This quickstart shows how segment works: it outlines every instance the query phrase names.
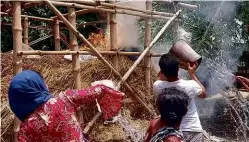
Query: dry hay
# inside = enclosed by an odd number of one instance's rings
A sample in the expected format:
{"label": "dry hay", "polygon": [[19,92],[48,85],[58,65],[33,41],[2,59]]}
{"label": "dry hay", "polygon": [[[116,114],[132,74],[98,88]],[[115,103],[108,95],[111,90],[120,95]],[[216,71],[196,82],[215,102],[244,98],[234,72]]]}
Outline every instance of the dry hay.
{"label": "dry hay", "polygon": [[[45,80],[49,87],[49,89],[52,94],[56,94],[60,92],[70,88],[74,88],[73,76],[72,69],[72,64],[59,55],[46,55],[48,56],[43,56],[39,59],[33,59],[23,58],[23,69],[32,69],[41,72]],[[2,132],[1,137],[4,141],[11,141],[13,138],[12,130],[13,124],[13,113],[9,110],[7,95],[8,91],[9,83],[12,77],[12,54],[8,53],[1,53],[2,59],[1,66],[2,70],[1,75],[1,103],[2,101],[1,110],[1,118],[2,122],[1,127]],[[118,81],[114,76],[111,70],[106,67],[102,62],[97,59],[93,59],[81,63],[81,79],[82,83],[80,87],[85,88],[89,86],[91,82],[98,80],[105,79],[112,79]],[[144,81],[143,66],[142,68],[140,64],[131,75],[127,81],[134,90],[141,92],[145,94],[146,92]],[[131,112],[133,119],[146,119],[149,115],[138,102],[134,101],[134,99],[128,97],[124,102],[124,109],[127,109]],[[120,57],[120,67],[119,72],[123,75],[128,70],[132,63],[127,57]],[[89,111],[90,108],[96,108],[94,103],[89,107],[83,108],[85,113],[84,114],[84,122],[89,122],[97,111]],[[99,119],[98,125],[95,125],[93,129],[90,134],[90,138],[94,137],[96,142],[104,138],[100,137],[96,137],[95,133],[102,129],[102,123]],[[152,102],[153,98],[152,96],[146,96],[145,98],[146,102]],[[116,134],[116,129],[119,129],[119,126],[115,126],[117,128],[113,130],[112,134]],[[154,72],[153,73],[152,81],[155,80],[156,76]],[[110,57],[104,57],[109,61],[110,61]],[[142,125],[147,128],[147,125]],[[104,137],[103,132],[102,133],[103,135],[99,135]],[[127,97],[129,94],[127,91]],[[108,125],[106,129],[108,131]],[[113,125],[109,128],[114,127]],[[125,91],[123,87],[123,91]]]}

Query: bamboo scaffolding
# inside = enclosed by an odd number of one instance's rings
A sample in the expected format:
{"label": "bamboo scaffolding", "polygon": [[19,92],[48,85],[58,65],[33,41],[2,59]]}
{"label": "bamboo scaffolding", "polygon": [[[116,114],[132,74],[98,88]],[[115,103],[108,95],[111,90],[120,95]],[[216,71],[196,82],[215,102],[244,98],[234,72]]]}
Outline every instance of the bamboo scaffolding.
{"label": "bamboo scaffolding", "polygon": [[[151,60],[150,56],[145,56],[144,59],[145,75],[145,86],[147,91],[147,95],[150,95],[151,89],[151,79],[150,81],[151,75],[150,69],[151,67]],[[152,23],[151,18],[147,18],[149,19],[145,19],[145,39],[144,48],[148,47],[151,41],[151,25]],[[152,10],[152,1],[150,0],[146,0],[146,10]],[[147,55],[151,54],[150,53],[150,51],[148,51]]]}
{"label": "bamboo scaffolding", "polygon": [[[122,77],[117,70],[110,65],[103,57],[95,48],[88,40],[73,27],[66,19],[53,5],[49,0],[45,0],[46,3],[55,14],[67,25],[70,30],[72,30],[77,37],[88,45],[92,51],[98,58],[101,61],[110,69],[113,71],[114,75],[118,77],[120,79],[122,79]],[[137,93],[133,91],[131,87],[125,82],[124,81],[124,86],[130,91],[132,96],[145,107],[146,110],[152,115],[154,115],[154,113],[148,105],[142,100],[141,99],[138,95],[136,95]]]}
{"label": "bamboo scaffolding", "polygon": [[[46,51],[37,50],[33,51],[18,51],[18,56],[27,55],[41,55],[39,56],[46,55],[73,55],[77,54],[82,55],[95,55],[94,53],[87,51]],[[121,56],[137,56],[143,54],[140,52],[123,52],[119,51],[121,52],[115,51],[97,51],[102,55],[115,55],[117,54]],[[148,53],[150,54],[146,56],[156,57],[160,57],[164,54],[166,53]]]}
{"label": "bamboo scaffolding", "polygon": [[102,12],[116,13],[121,14],[131,15],[136,16],[148,18],[150,17],[155,18],[159,18],[169,20],[170,18],[171,17],[167,17],[158,15],[150,15],[138,13],[122,10],[114,9],[115,10],[111,9],[98,7],[83,5],[82,4],[70,3],[62,2],[50,1],[53,5],[70,7],[71,5],[71,7],[82,8],[86,9],[99,11]]}
{"label": "bamboo scaffolding", "polygon": [[[26,17],[33,20],[39,20],[52,22],[55,20],[49,18],[45,18],[33,16],[23,15],[21,15],[21,18],[26,18]],[[1,12],[0,14],[6,16],[13,17],[7,13]],[[13,16],[14,16],[14,15],[13,14]]]}
{"label": "bamboo scaffolding", "polygon": [[57,19],[54,24],[54,37],[55,43],[54,41],[55,46],[55,50],[59,51],[60,49],[60,33],[59,26],[59,22]]}
{"label": "bamboo scaffolding", "polygon": [[[14,66],[13,73],[14,75],[22,71],[22,58],[21,56],[17,56],[17,52],[20,50],[22,50],[22,34],[21,17],[21,2],[19,1],[14,1],[16,2],[12,2],[12,9],[13,19],[12,23],[13,41],[13,68]],[[14,120],[14,141],[17,141],[17,136],[19,131],[19,127],[20,127],[21,122],[15,115]]]}
{"label": "bamboo scaffolding", "polygon": [[112,9],[116,8],[125,10],[129,10],[137,12],[141,12],[145,14],[153,15],[157,15],[169,17],[175,15],[172,13],[168,13],[162,12],[152,11],[152,9],[150,10],[148,9],[144,10],[131,7],[125,6],[120,5],[111,3],[98,3],[94,1],[77,1],[74,3],[86,4],[94,6],[103,6],[103,8],[105,7],[114,8]]}
{"label": "bamboo scaffolding", "polygon": [[139,57],[131,67],[125,74],[122,78],[118,85],[119,87],[120,85],[120,84],[127,80],[130,75],[141,61],[142,61],[143,58],[152,47],[163,34],[168,27],[176,17],[180,14],[181,10],[177,11],[179,12],[175,12],[177,13],[168,21],[167,22],[164,26],[159,32],[149,45],[142,53]]}
{"label": "bamboo scaffolding", "polygon": [[[73,55],[72,56],[72,69],[73,73],[74,87],[76,89],[81,89],[81,85],[80,72],[80,65],[79,54],[75,54]],[[70,49],[73,51],[77,51],[79,50],[77,40],[77,38],[71,30],[69,30],[70,45]],[[68,20],[71,24],[72,26],[76,28],[76,19],[75,8],[71,7],[68,7]],[[82,124],[84,120],[83,119],[83,112],[81,111],[77,111],[77,116],[80,124]]]}
{"label": "bamboo scaffolding", "polygon": [[[75,85],[75,89],[81,89],[80,71],[80,65],[79,54],[76,54],[72,55],[72,65],[74,81]],[[77,40],[77,38],[71,30],[69,30],[70,45],[70,49],[73,51],[77,51],[79,50]],[[75,9],[71,7],[69,7],[68,10],[68,18],[69,22],[73,25],[72,26],[76,27],[76,18]]]}
{"label": "bamboo scaffolding", "polygon": [[[82,10],[75,11],[75,13],[76,15],[80,15],[92,12],[95,12],[95,10],[84,9]],[[54,16],[49,18],[54,19],[59,18],[56,16]],[[68,16],[68,13],[64,14],[62,15],[66,17]]]}
{"label": "bamboo scaffolding", "polygon": [[[116,13],[110,13],[110,22],[109,20],[110,24],[109,22],[110,26],[110,43],[111,51],[118,51],[117,42],[117,28]],[[118,55],[114,55],[112,58],[112,62],[114,66],[114,67],[117,71],[119,68],[119,60]],[[114,3],[115,3],[115,0],[109,2]]]}
{"label": "bamboo scaffolding", "polygon": [[23,42],[24,44],[28,44],[28,19],[27,16],[24,20],[23,27]]}

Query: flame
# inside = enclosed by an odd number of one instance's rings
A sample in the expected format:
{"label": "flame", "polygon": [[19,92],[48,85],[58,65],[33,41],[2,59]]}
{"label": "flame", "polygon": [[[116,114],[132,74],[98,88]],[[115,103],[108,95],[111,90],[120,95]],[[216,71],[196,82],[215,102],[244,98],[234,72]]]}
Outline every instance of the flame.
{"label": "flame", "polygon": [[[88,39],[88,40],[96,49],[101,50],[108,50],[107,45],[107,39],[104,33],[105,32],[100,31],[99,33],[91,33]],[[81,52],[83,50],[89,50],[89,48],[84,42],[83,44],[80,48]]]}

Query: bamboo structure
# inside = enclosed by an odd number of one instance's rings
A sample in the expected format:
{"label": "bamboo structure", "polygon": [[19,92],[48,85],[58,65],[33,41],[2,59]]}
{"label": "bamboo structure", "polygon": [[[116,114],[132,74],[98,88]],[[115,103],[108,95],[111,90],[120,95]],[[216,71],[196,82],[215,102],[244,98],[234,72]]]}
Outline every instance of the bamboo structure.
{"label": "bamboo structure", "polygon": [[[65,25],[67,25],[69,29],[73,31],[75,35],[79,38],[89,46],[92,51],[98,58],[101,61],[110,69],[113,71],[114,75],[115,75],[120,79],[122,79],[122,77],[118,71],[110,64],[106,61],[103,57],[95,48],[83,35],[74,28],[60,12],[56,9],[50,1],[46,0],[45,1],[48,6],[49,4],[49,6],[54,13],[63,21],[64,21]],[[124,86],[130,91],[132,96],[145,107],[146,110],[152,115],[154,115],[154,113],[148,105],[138,96],[137,95],[132,89],[126,82],[124,82]]]}
{"label": "bamboo structure", "polygon": [[139,57],[131,67],[125,74],[122,78],[120,82],[118,83],[120,84],[126,81],[130,75],[137,66],[142,60],[143,58],[152,47],[162,35],[174,19],[180,14],[181,10],[179,10],[164,26],[159,32],[149,45],[142,53]]}
{"label": "bamboo structure", "polygon": [[54,37],[55,43],[54,41],[55,45],[55,50],[59,51],[60,49],[60,35],[59,22],[57,19],[54,24]]}
{"label": "bamboo structure", "polygon": [[[22,57],[18,56],[17,57],[17,52],[21,50],[22,50],[22,34],[21,17],[21,2],[19,1],[14,1],[16,2],[12,2],[12,6],[13,18],[12,24],[13,40],[13,68],[14,66],[13,73],[14,75],[22,71]],[[21,122],[15,115],[14,120],[14,141],[17,141],[17,136],[19,131],[19,127],[20,127]]]}
{"label": "bamboo structure", "polygon": [[116,13],[121,14],[125,14],[129,15],[142,17],[147,18],[151,18],[149,17],[155,18],[159,18],[168,20],[171,18],[169,17],[158,15],[154,15],[142,14],[137,12],[133,12],[122,10],[117,10],[119,9],[114,10],[106,8],[91,6],[84,5],[80,4],[71,3],[61,2],[51,1],[51,4],[59,6],[64,6],[68,7],[69,6],[73,6],[77,8],[81,8],[93,10],[103,12]]}
{"label": "bamboo structure", "polygon": [[[145,103],[144,99],[142,99],[145,95],[140,92],[133,90],[126,81],[130,75],[142,60],[144,59],[145,75],[145,84],[149,95],[151,87],[151,82],[150,78],[151,74],[150,70],[151,66],[151,57],[159,57],[163,55],[163,53],[150,53],[150,49],[158,40],[173,21],[177,18],[181,11],[177,11],[175,14],[169,13],[152,11],[152,4],[151,0],[146,0],[146,10],[138,9],[126,6],[119,5],[113,1],[110,3],[106,3],[98,1],[74,1],[74,3],[43,0],[45,1],[31,1],[24,4],[25,9],[36,5],[47,4],[56,16],[49,18],[36,17],[34,16],[21,15],[21,2],[19,1],[12,2],[13,4],[12,8],[7,9],[13,11],[13,20],[12,24],[13,34],[13,59],[14,75],[22,70],[22,55],[72,55],[72,68],[74,80],[74,86],[77,90],[81,88],[80,71],[80,64],[79,55],[94,55],[108,67],[120,81],[118,84],[119,89],[122,83],[126,89],[129,91],[132,97],[135,98],[153,117],[155,113],[151,107]],[[144,52],[120,52],[117,46],[117,29],[116,14],[123,14],[145,18],[145,24],[146,26],[145,35]],[[24,30],[23,35],[23,40],[25,44],[28,44],[28,28],[46,29],[47,27],[36,27],[28,25],[28,19],[45,21],[50,22],[54,22],[53,28],[47,28],[54,31],[55,49],[56,51],[22,51],[22,34],[21,19],[25,17],[23,27]],[[77,29],[77,27],[88,25],[98,24],[96,23],[107,23],[110,28],[110,51],[98,51]],[[95,21],[84,23],[76,24],[76,16],[90,12],[104,12],[108,14],[108,19],[106,20]],[[136,56],[139,55],[139,58],[134,63],[129,70],[125,73],[123,77],[121,75],[118,71],[118,60],[119,56]],[[60,29],[66,28],[58,26],[61,23],[65,24],[69,30],[70,46],[71,51],[60,51]],[[159,18],[169,20],[151,42],[151,22],[152,18]],[[87,133],[101,115],[101,111],[95,115],[95,116],[91,122],[84,128],[84,133]],[[89,47],[92,51],[79,51],[77,40],[77,37]],[[62,15],[54,5],[68,7],[68,13]],[[20,121],[15,117],[14,125],[15,139],[17,133],[19,130]],[[104,59],[103,55],[111,55],[113,58],[112,62],[113,66]],[[188,7],[193,9],[197,6],[181,3],[177,3],[181,7]],[[9,13],[1,12],[1,15],[10,16]],[[75,8],[84,8],[81,10],[75,11]]]}
{"label": "bamboo structure", "polygon": [[[110,13],[110,24],[109,22],[110,26],[110,45],[111,51],[116,51],[118,50],[117,43],[117,26],[116,17],[116,13]],[[118,70],[118,63],[119,65],[118,57],[119,56],[115,55],[112,57],[112,61],[115,69]],[[115,0],[114,1],[110,1],[111,3],[115,3]]]}
{"label": "bamboo structure", "polygon": [[[151,69],[151,61],[150,61],[151,59],[149,55],[150,55],[150,52],[148,51],[147,55],[144,59],[145,75],[145,86],[147,89],[147,95],[150,95],[151,89],[151,72],[150,67]],[[145,20],[145,37],[144,48],[148,47],[150,43],[151,39],[151,25],[152,23],[151,18],[149,18]],[[146,10],[152,10],[152,1],[150,0],[146,0]]]}
{"label": "bamboo structure", "polygon": [[[72,55],[72,59],[73,73],[75,84],[75,89],[81,89],[80,71],[80,65],[79,54],[74,54],[76,55]],[[73,51],[77,51],[79,50],[76,36],[74,34],[71,30],[69,30],[70,44],[70,49]],[[73,25],[72,26],[76,27],[76,18],[75,9],[71,7],[69,7],[68,10],[68,18],[69,22]]]}
{"label": "bamboo structure", "polygon": [[24,20],[23,27],[23,43],[28,45],[28,18],[27,16]]}
{"label": "bamboo structure", "polygon": [[141,12],[145,14],[154,15],[169,16],[173,16],[173,14],[172,13],[158,12],[147,9],[145,10],[134,8],[126,6],[124,6],[112,3],[98,3],[94,1],[76,1],[76,3],[85,4],[96,6],[100,6],[112,8],[117,8],[121,9],[134,11],[137,12]]}
{"label": "bamboo structure", "polygon": [[[34,51],[18,51],[18,55],[20,56],[25,55],[41,55],[39,56],[46,55],[73,55],[77,54],[82,55],[94,55],[94,53],[87,51],[44,51],[36,50]],[[120,56],[137,56],[142,54],[139,52],[129,52],[113,51],[100,51],[98,52],[102,55],[116,55],[116,54]],[[148,53],[150,54],[146,56],[155,57],[160,57],[165,53]]]}

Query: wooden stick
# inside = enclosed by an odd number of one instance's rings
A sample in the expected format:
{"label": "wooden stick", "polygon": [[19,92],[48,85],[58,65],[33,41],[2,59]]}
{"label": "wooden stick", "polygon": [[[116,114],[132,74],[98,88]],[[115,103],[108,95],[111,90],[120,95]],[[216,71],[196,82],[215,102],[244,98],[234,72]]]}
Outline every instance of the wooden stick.
{"label": "wooden stick", "polygon": [[143,58],[152,47],[163,34],[172,21],[180,14],[181,10],[180,10],[168,21],[167,22],[164,26],[159,32],[153,40],[149,45],[142,53],[139,57],[131,67],[125,74],[122,79],[119,83],[120,84],[125,81],[126,81],[129,76],[137,66],[142,60]]}
{"label": "wooden stick", "polygon": [[28,46],[28,20],[27,16],[24,20],[23,29],[23,40],[24,44],[27,44]]}
{"label": "wooden stick", "polygon": [[86,133],[84,134],[88,133],[88,132],[93,125],[101,115],[101,112],[98,112],[94,117],[88,124],[83,131],[83,133]]}
{"label": "wooden stick", "polygon": [[60,50],[60,33],[59,26],[59,22],[57,19],[54,24],[54,38],[55,42],[54,40],[55,48],[55,50],[58,51]]}
{"label": "wooden stick", "polygon": [[[22,71],[22,58],[21,56],[17,56],[17,52],[21,50],[22,50],[22,34],[21,17],[21,2],[19,1],[14,1],[16,2],[12,2],[12,6],[13,14],[12,12],[13,18],[12,23],[13,41],[13,72],[14,75]],[[17,140],[17,136],[19,132],[20,128],[21,121],[15,116],[14,119],[14,141],[16,142]]]}
{"label": "wooden stick", "polygon": [[[84,9],[82,10],[75,11],[76,16],[77,15],[81,15],[86,14],[91,12],[95,12],[95,10]],[[55,19],[59,17],[56,16],[52,16],[54,17],[51,17],[51,19]],[[68,13],[62,15],[65,16],[67,19]]]}
{"label": "wooden stick", "polygon": [[[94,55],[94,54],[88,51],[46,51],[37,50],[33,51],[18,51],[18,56],[27,55],[41,55],[39,56],[46,55],[73,55],[77,54],[82,55]],[[121,52],[113,51],[100,51],[98,52],[102,55],[113,55],[117,54],[121,56],[137,56],[142,54],[139,52],[123,52],[119,51]],[[164,54],[166,53],[151,53],[147,56],[156,57],[160,57]]]}
{"label": "wooden stick", "polygon": [[78,8],[82,8],[87,9],[94,10],[102,12],[106,12],[115,13],[124,14],[136,16],[149,18],[150,17],[155,18],[159,18],[169,20],[170,18],[171,17],[167,17],[158,15],[151,15],[143,14],[135,12],[133,12],[122,10],[115,9],[115,10],[110,9],[106,8],[96,7],[92,6],[80,5],[82,4],[69,3],[63,2],[51,1],[52,4],[60,6],[64,6],[69,7],[67,6],[71,7],[69,6],[73,7],[71,6]]}
{"label": "wooden stick", "polygon": [[[48,18],[37,17],[35,16],[21,15],[21,18],[26,18],[26,17],[33,20],[40,20],[50,22],[54,22],[54,19]],[[2,12],[0,12],[0,14],[5,16],[12,17],[10,14]],[[60,21],[58,22],[62,23],[64,22]]]}
{"label": "wooden stick", "polygon": [[[79,54],[74,54],[76,55],[72,55],[72,65],[73,75],[74,79],[75,89],[81,89],[80,71],[80,65]],[[71,30],[69,30],[70,46],[71,50],[73,51],[77,51],[79,50],[77,40],[77,38]],[[68,18],[69,22],[73,25],[72,26],[76,27],[76,19],[75,8],[69,7],[68,8]]]}
{"label": "wooden stick", "polygon": [[[76,1],[76,3],[85,4],[87,4],[95,6],[103,6],[112,8],[116,8],[120,9],[129,10],[133,11],[140,12],[151,15],[158,15],[165,16],[169,17],[175,15],[171,13],[159,12],[150,10],[146,9],[146,10],[139,9],[131,7],[125,6],[120,5],[111,3],[102,3],[98,4],[98,3],[94,1],[88,2],[90,1]],[[110,2],[112,2],[111,0]]]}
{"label": "wooden stick", "polygon": [[[150,95],[151,89],[151,79],[150,81],[151,75],[151,71],[150,73],[151,65],[151,60],[150,56],[146,56],[144,59],[145,75],[145,86],[147,91],[147,95]],[[148,47],[151,41],[151,25],[152,23],[151,18],[147,18],[146,20],[145,18],[145,39],[144,48]],[[150,0],[146,0],[146,10],[152,10],[152,1]],[[150,51],[148,51],[147,55],[151,54],[150,53]]]}
{"label": "wooden stick", "polygon": [[[117,42],[117,24],[116,17],[116,13],[110,13],[110,43],[111,51],[118,51]],[[118,55],[114,55],[112,58],[112,62],[114,66],[115,69],[118,70],[119,70],[118,63],[119,65],[118,59]],[[115,0],[109,2],[114,3],[115,3]]]}
{"label": "wooden stick", "polygon": [[[72,30],[77,37],[89,46],[92,51],[98,58],[101,61],[110,69],[113,71],[114,75],[115,75],[120,79],[122,79],[122,77],[116,69],[111,66],[103,57],[95,48],[82,34],[69,23],[66,19],[52,4],[49,0],[45,0],[46,3],[55,14],[67,25],[70,30]],[[139,101],[151,115],[154,115],[154,113],[148,106],[148,105],[143,102],[135,93],[126,82],[124,84],[126,88],[130,91],[134,98],[137,99],[138,103]]]}

